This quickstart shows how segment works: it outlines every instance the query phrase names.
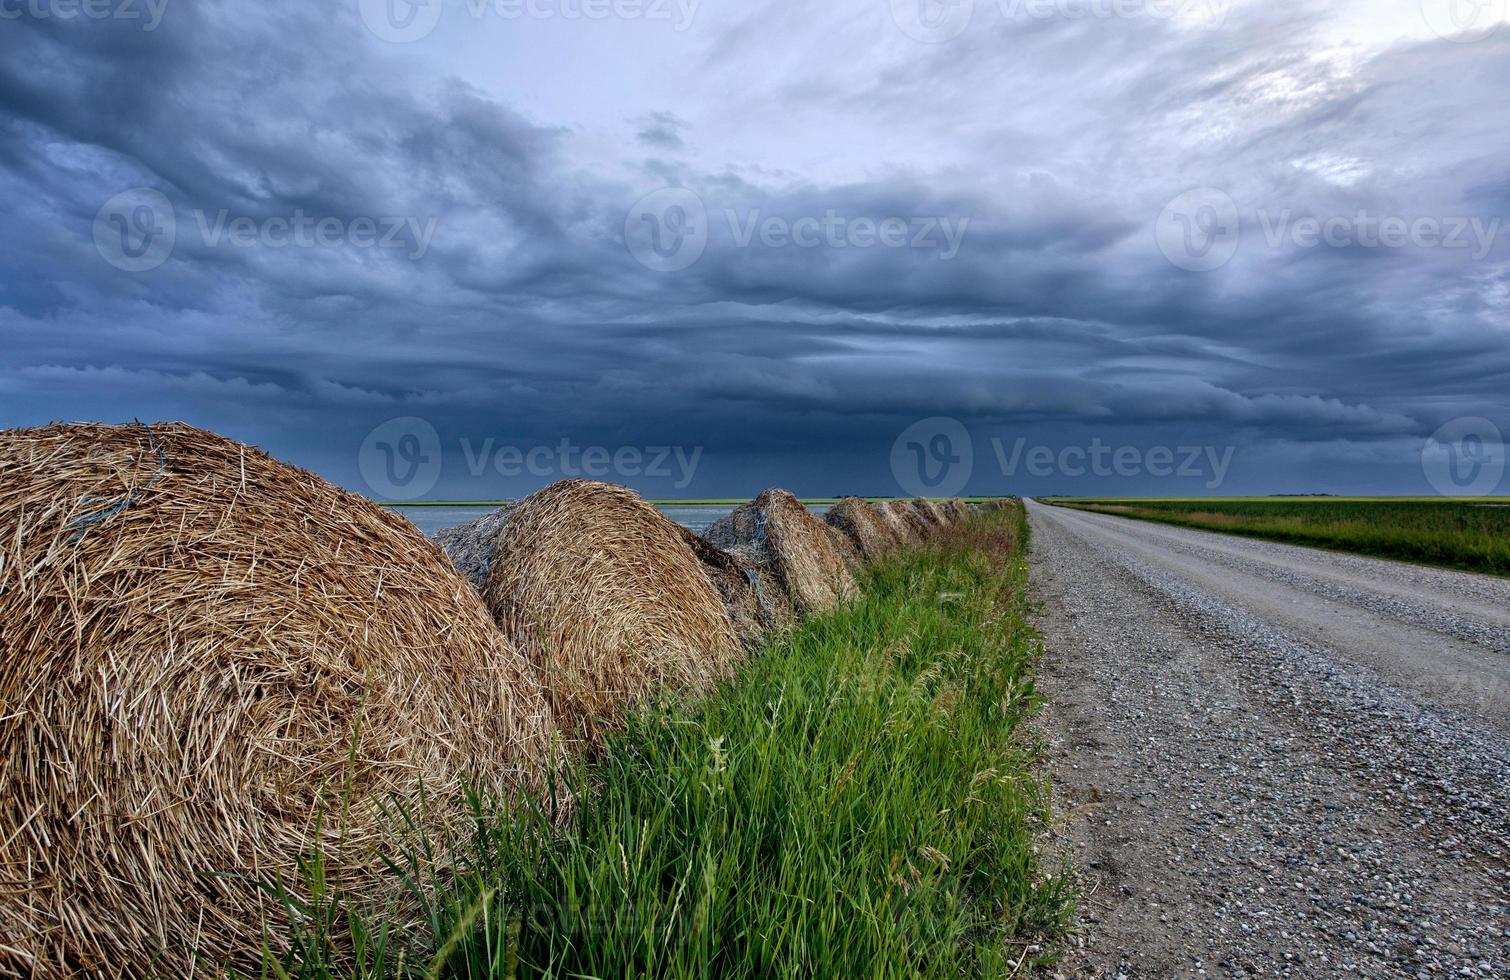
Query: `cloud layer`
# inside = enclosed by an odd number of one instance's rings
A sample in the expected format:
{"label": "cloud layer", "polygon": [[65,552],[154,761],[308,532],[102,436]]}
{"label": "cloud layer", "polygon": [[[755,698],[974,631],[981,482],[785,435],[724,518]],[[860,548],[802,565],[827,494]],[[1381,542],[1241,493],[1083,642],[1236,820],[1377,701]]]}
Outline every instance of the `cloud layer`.
{"label": "cloud layer", "polygon": [[1431,432],[1454,417],[1485,417],[1509,434],[1510,171],[1510,27],[1447,39],[1433,32],[1434,0],[1344,10],[1318,3],[976,3],[961,27],[946,8],[887,1],[609,5],[452,3],[410,9],[426,36],[399,41],[381,3],[169,3],[136,17],[62,17],[60,2],[0,22],[0,196],[11,232],[0,239],[0,405],[10,426],[73,418],[182,418],[244,438],[374,496],[371,430],[397,416],[423,419],[444,460],[427,495],[476,499],[530,491],[548,476],[477,463],[478,445],[701,448],[691,484],[641,473],[609,473],[656,495],[744,495],[775,482],[805,493],[900,492],[893,443],[918,419],[955,418],[974,439],[970,492],[1208,492],[1200,480],[1003,473],[992,444],[1232,447],[1222,492],[1419,492],[1429,489],[1420,454]]}

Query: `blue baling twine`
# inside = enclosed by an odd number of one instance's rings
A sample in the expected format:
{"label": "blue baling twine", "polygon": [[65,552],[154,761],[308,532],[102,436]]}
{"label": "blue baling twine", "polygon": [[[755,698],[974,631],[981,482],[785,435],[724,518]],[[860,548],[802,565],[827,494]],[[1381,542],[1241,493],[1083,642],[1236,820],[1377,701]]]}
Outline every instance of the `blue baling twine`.
{"label": "blue baling twine", "polygon": [[[146,426],[151,446],[157,453],[159,465],[157,470],[147,482],[124,497],[116,500],[108,507],[103,510],[77,518],[69,523],[68,527],[77,529],[70,539],[74,543],[78,542],[90,527],[100,523],[123,511],[136,502],[156,481],[166,471],[166,460],[164,452],[150,426]],[[87,504],[96,499],[85,496],[80,498],[80,504]]]}
{"label": "blue baling twine", "polygon": [[752,568],[745,567],[741,569],[748,583],[752,588],[757,598],[757,606],[760,610],[769,614],[770,612],[763,593],[762,585],[758,576]]}

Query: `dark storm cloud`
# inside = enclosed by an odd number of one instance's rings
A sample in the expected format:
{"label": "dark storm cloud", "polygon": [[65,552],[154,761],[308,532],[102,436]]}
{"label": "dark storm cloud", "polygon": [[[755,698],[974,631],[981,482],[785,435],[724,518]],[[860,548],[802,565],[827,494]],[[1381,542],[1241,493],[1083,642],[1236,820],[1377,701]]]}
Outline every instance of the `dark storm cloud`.
{"label": "dark storm cloud", "polygon": [[[878,48],[867,74],[846,90],[831,83],[835,60],[800,59],[760,91],[739,87],[794,15],[752,10],[746,36],[731,27],[709,42],[705,80],[734,116],[805,111],[938,147],[942,166],[880,165],[843,179],[689,158],[699,134],[677,106],[626,117],[632,142],[606,165],[578,130],[536,119],[461,79],[394,70],[394,53],[366,48],[354,5],[174,5],[154,32],[119,23],[24,19],[0,24],[0,197],[11,226],[1,242],[0,327],[7,341],[0,386],[10,425],[67,417],[183,417],[251,439],[363,490],[356,452],[371,427],[395,416],[424,416],[441,434],[448,455],[439,495],[479,496],[528,489],[463,460],[462,443],[676,445],[708,450],[694,493],[745,493],[775,481],[809,492],[894,490],[886,460],[895,436],[919,417],[959,417],[987,445],[994,434],[1031,430],[1059,440],[1202,441],[1245,448],[1229,490],[1296,490],[1316,458],[1367,460],[1375,489],[1418,490],[1420,442],[1445,418],[1484,414],[1505,424],[1510,246],[1502,233],[1475,249],[1304,244],[1292,231],[1307,216],[1506,219],[1510,196],[1501,94],[1510,88],[1510,41],[1403,43],[1347,67],[1306,52],[1317,15],[1243,6],[1220,31],[1068,21],[991,22],[949,44]],[[1155,221],[1174,195],[1205,185],[1231,195],[1243,233],[1228,264],[1207,274],[1176,267],[1156,245]],[[140,274],[113,267],[95,247],[95,214],[114,194],[144,186],[170,201],[178,238],[166,262]],[[635,202],[670,187],[703,211],[706,244],[688,267],[654,272],[636,249]],[[260,231],[301,215],[333,222],[341,231],[325,246],[234,241],[229,222],[242,218]],[[357,243],[362,221],[393,232],[391,248]],[[1010,489],[1010,479],[986,473],[974,489]]]}

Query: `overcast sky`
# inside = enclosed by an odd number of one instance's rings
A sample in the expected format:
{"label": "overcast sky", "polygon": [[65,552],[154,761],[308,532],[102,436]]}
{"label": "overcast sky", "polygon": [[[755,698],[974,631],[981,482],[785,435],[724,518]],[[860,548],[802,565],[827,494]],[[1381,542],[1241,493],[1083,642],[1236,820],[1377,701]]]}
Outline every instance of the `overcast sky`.
{"label": "overcast sky", "polygon": [[0,0],[0,423],[183,419],[249,442],[371,496],[485,499],[522,493],[581,471],[662,496],[747,496],[770,484],[805,493],[1202,493],[1507,491],[1497,434],[1510,426],[1510,32],[1504,0],[812,0],[534,0],[226,2],[190,0]]}

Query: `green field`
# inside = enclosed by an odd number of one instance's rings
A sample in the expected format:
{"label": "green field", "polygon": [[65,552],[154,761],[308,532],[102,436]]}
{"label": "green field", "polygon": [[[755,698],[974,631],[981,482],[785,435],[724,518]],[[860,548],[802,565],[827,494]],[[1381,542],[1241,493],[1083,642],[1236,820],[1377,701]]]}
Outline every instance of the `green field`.
{"label": "green field", "polygon": [[1510,577],[1510,498],[1314,498],[1097,499],[1045,498],[1044,503],[1176,525],[1224,532]]}
{"label": "green field", "polygon": [[[772,640],[735,678],[704,698],[645,709],[595,759],[579,761],[563,778],[581,800],[568,820],[546,808],[515,811],[479,805],[477,835],[457,845],[455,878],[413,874],[424,905],[416,927],[391,927],[393,916],[353,909],[323,892],[296,916],[310,924],[295,955],[266,965],[264,976],[659,977],[861,976],[879,978],[1007,976],[1048,958],[1029,948],[1061,932],[1073,903],[1066,877],[1035,846],[1048,821],[1048,795],[1023,724],[1038,700],[1031,680],[1039,643],[1025,619],[1025,524],[1021,506],[978,517],[956,540],[873,566],[859,600]],[[349,922],[359,941],[354,961],[329,939],[332,923]],[[399,866],[428,865],[412,855]]]}

